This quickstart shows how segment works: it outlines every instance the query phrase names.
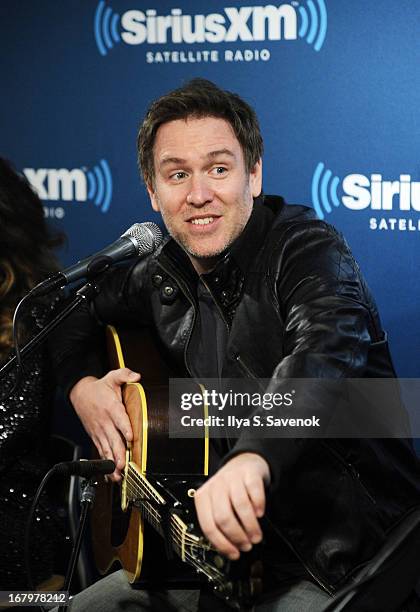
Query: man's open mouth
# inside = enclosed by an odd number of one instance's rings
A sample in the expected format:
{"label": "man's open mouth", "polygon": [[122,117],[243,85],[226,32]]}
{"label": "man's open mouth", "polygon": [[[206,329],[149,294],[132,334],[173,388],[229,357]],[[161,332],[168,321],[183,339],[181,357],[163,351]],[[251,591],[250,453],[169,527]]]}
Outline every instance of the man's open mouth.
{"label": "man's open mouth", "polygon": [[191,223],[195,225],[206,225],[211,223],[214,221],[214,217],[208,216],[210,217],[200,218],[194,218],[190,220]]}

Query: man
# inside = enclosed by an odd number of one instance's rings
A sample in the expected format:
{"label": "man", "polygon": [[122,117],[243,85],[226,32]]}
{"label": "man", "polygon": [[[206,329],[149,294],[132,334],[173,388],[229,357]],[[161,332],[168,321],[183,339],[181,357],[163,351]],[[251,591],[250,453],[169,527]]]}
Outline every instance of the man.
{"label": "man", "polygon": [[[58,373],[76,411],[102,457],[116,460],[114,480],[120,479],[125,460],[125,445],[134,435],[120,397],[122,384],[139,380],[139,375],[124,368],[103,374],[91,336],[97,333],[97,322],[148,325],[154,330],[169,360],[180,376],[227,378],[270,378],[273,390],[286,378],[391,377],[395,375],[376,307],[344,240],[329,225],[316,219],[308,207],[288,206],[277,196],[262,196],[262,141],[255,113],[242,99],[200,78],[152,103],[140,130],[138,140],[139,162],[154,211],[160,212],[171,238],[153,255],[128,267],[110,271],[93,306],[94,316],[83,310],[72,323],[74,332],[63,332],[55,350]],[[265,515],[273,526],[273,535],[263,544],[266,578],[263,602],[256,610],[323,610],[334,595],[379,550],[392,527],[419,504],[418,467],[410,446],[400,441],[257,439],[243,435],[236,442],[228,441],[218,469],[195,494],[196,513],[203,533],[220,552],[234,560],[263,539],[260,519]],[[198,609],[196,592],[147,594],[132,590],[120,572],[75,597],[74,609],[112,609],[140,605],[145,609]],[[326,402],[326,415],[334,408]]]}

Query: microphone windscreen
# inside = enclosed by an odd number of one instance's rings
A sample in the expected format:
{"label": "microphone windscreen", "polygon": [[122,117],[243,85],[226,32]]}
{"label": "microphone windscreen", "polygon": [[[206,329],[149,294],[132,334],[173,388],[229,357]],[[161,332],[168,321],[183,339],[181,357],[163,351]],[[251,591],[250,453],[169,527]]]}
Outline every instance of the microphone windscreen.
{"label": "microphone windscreen", "polygon": [[66,475],[75,475],[87,478],[96,475],[100,475],[111,474],[115,469],[115,463],[111,460],[80,460],[78,461],[64,462],[56,464],[53,471],[57,474]]}
{"label": "microphone windscreen", "polygon": [[137,253],[140,256],[153,252],[161,243],[163,238],[161,230],[158,225],[152,222],[146,222],[142,223],[135,223],[120,237],[130,237],[135,244],[136,245]]}

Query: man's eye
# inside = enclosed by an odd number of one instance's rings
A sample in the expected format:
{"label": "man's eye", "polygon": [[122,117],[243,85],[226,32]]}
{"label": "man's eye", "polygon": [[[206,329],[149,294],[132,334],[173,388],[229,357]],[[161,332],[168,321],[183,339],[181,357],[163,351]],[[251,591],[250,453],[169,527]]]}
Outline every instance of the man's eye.
{"label": "man's eye", "polygon": [[172,175],[171,174],[171,178],[178,181],[183,179],[186,177],[186,173],[181,171],[177,172]]}
{"label": "man's eye", "polygon": [[213,172],[219,176],[225,174],[227,172],[227,168],[223,167],[215,167],[214,169],[213,167]]}

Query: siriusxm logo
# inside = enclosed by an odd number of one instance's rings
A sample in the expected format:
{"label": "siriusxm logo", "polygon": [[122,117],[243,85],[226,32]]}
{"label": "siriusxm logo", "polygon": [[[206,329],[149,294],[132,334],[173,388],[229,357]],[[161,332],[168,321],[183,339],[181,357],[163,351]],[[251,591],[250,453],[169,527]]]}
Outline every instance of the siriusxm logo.
{"label": "siriusxm logo", "polygon": [[47,201],[76,201],[80,202],[91,201],[104,213],[108,211],[112,197],[113,183],[109,165],[106,160],[102,159],[90,170],[80,168],[66,169],[24,168],[23,172],[42,200]]}
{"label": "siriusxm logo", "polygon": [[[420,182],[413,181],[410,174],[401,174],[398,180],[384,180],[382,174],[376,173],[369,176],[361,174],[349,174],[342,180],[325,167],[324,163],[320,162],[315,169],[312,180],[312,199],[314,208],[319,218],[324,219],[326,213],[331,213],[333,209],[341,204],[351,210],[358,211],[370,208],[373,211],[381,211],[420,212]],[[343,193],[339,195],[340,184]]]}
{"label": "siriusxm logo", "polygon": [[107,5],[105,0],[100,0],[95,11],[94,22],[94,32],[96,44],[101,55],[105,56],[116,44],[123,42],[128,45],[183,44],[209,43],[213,44],[222,43],[289,40],[303,39],[317,51],[321,50],[327,34],[327,12],[325,0],[303,0],[277,5],[269,4],[261,6],[226,7],[219,12],[204,14],[184,14],[180,8],[172,8],[168,14],[160,15],[156,9],[150,8],[144,10],[132,9],[120,15]]}

